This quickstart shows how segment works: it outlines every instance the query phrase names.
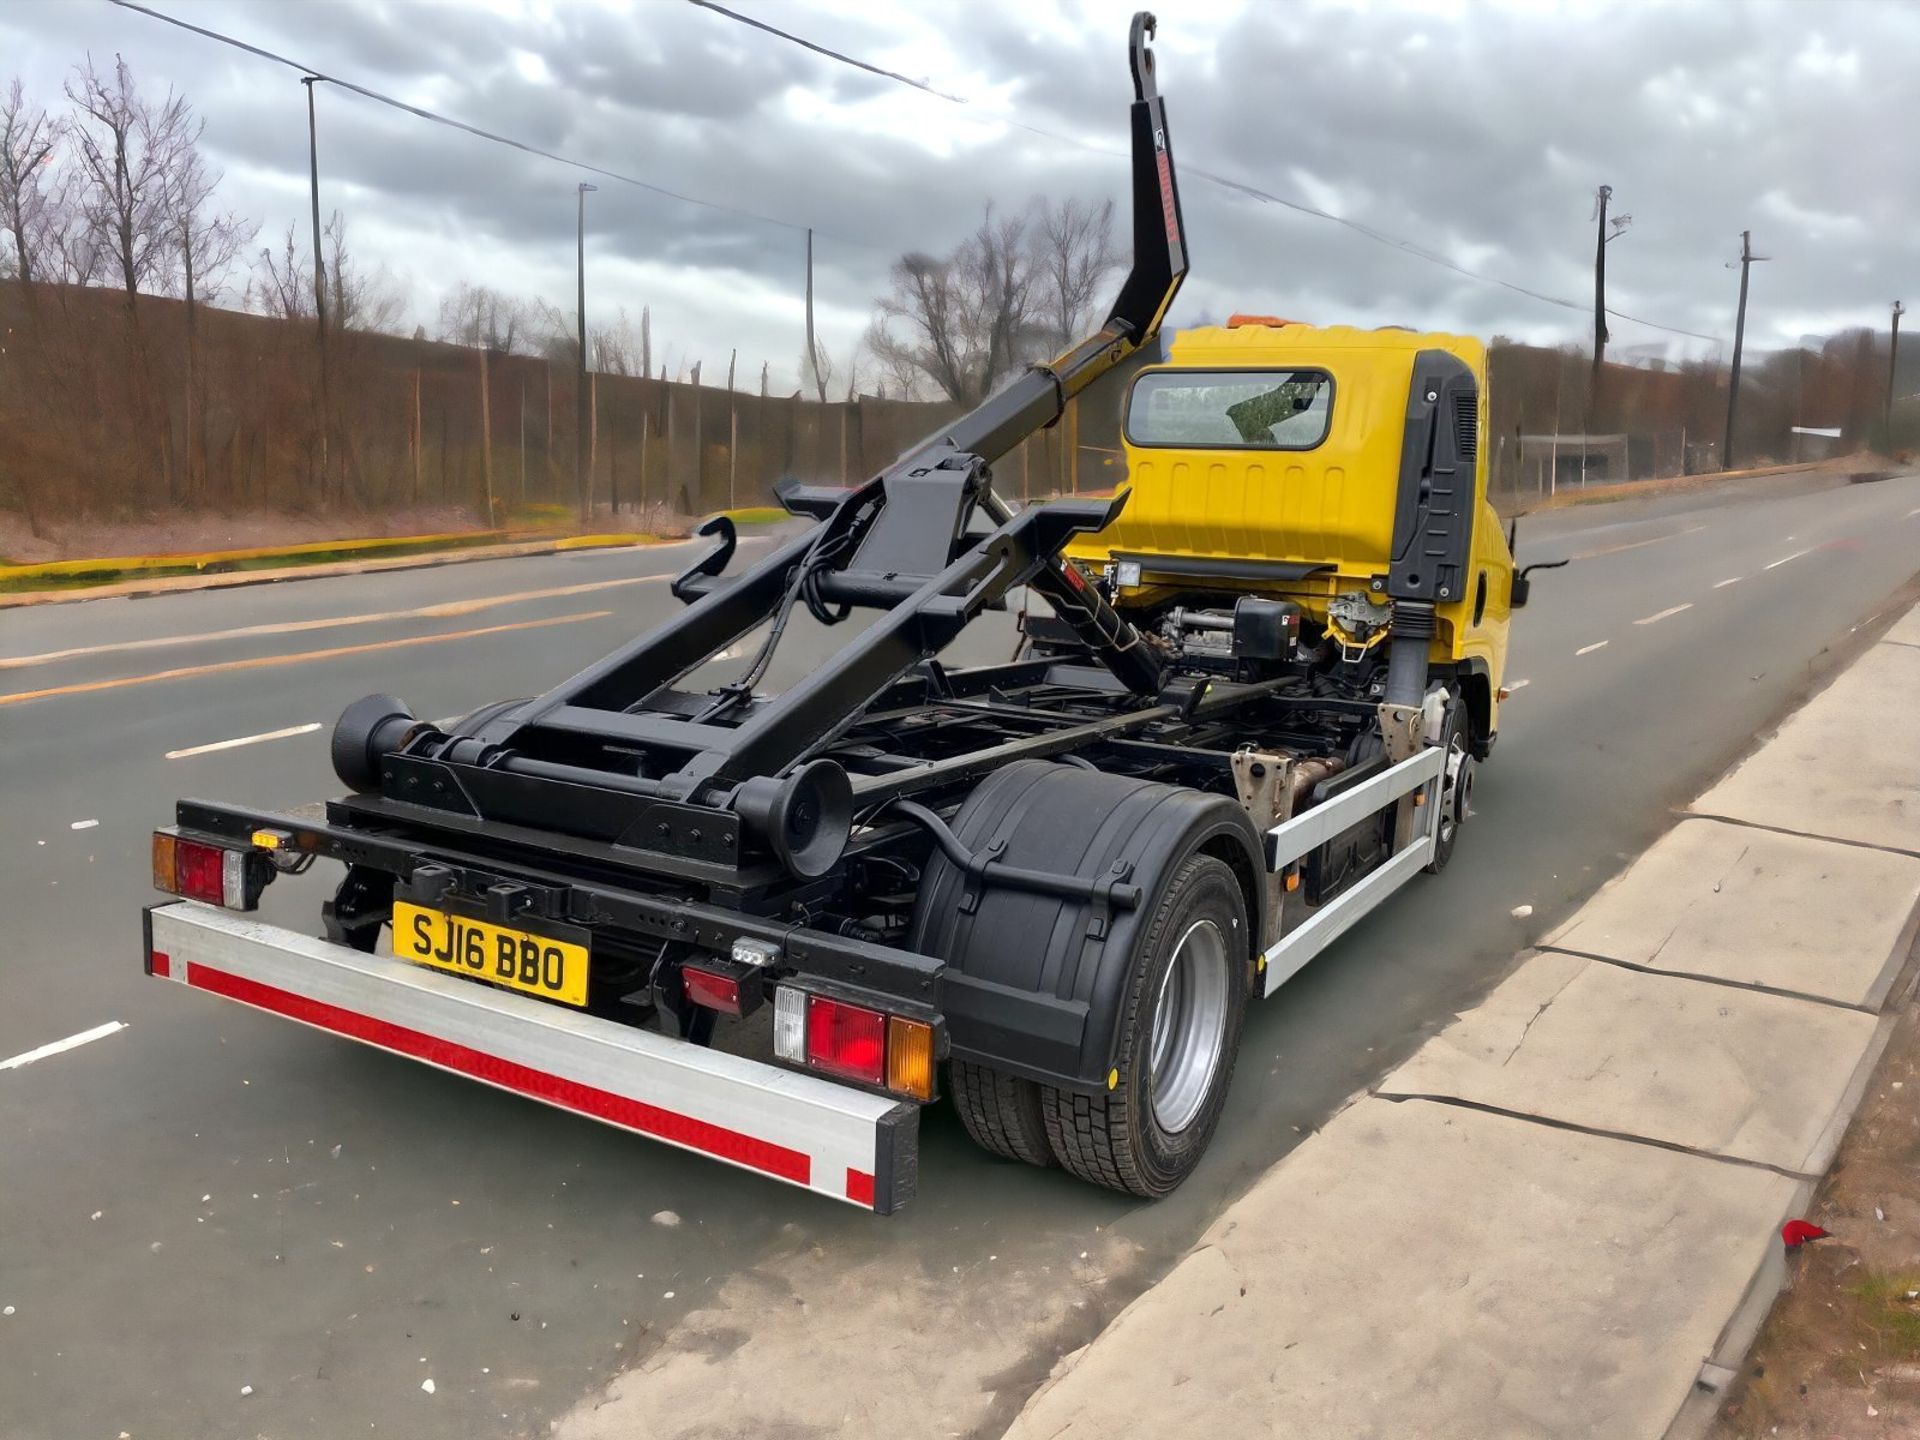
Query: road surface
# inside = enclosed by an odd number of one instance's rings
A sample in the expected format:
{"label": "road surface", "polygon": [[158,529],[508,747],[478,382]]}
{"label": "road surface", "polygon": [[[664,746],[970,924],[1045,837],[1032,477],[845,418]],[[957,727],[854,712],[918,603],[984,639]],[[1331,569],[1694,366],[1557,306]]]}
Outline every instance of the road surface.
{"label": "road surface", "polygon": [[[1501,737],[1447,878],[1418,882],[1251,1014],[1229,1109],[1204,1169],[1171,1200],[1151,1206],[979,1154],[944,1109],[925,1117],[920,1198],[887,1221],[140,976],[138,908],[149,900],[148,836],[182,793],[282,808],[333,793],[326,730],[347,699],[387,689],[434,718],[544,688],[670,611],[664,580],[691,550],[592,552],[0,612],[0,910],[7,920],[0,990],[0,1430],[10,1440],[82,1437],[398,1434],[423,1439],[538,1433],[627,1368],[694,1342],[718,1356],[774,1322],[774,1300],[746,1308],[740,1294],[792,1295],[803,1262],[815,1290],[844,1274],[896,1290],[888,1324],[937,1326],[943,1313],[1039,1283],[1034,1316],[960,1385],[986,1398],[954,1408],[954,1429],[985,1428],[1197,1233],[1225,1200],[1506,972],[1514,956],[1665,826],[1667,809],[1741,752],[1920,567],[1920,478],[1856,486],[1804,474],[1553,513],[1521,522],[1522,559],[1580,558],[1541,576],[1516,626]],[[269,916],[315,930],[321,889],[315,877],[269,891]],[[736,1338],[720,1346],[682,1322],[717,1303],[737,1306]],[[840,636],[798,631],[773,680],[798,673]],[[975,659],[998,655],[1006,634],[969,636]]]}

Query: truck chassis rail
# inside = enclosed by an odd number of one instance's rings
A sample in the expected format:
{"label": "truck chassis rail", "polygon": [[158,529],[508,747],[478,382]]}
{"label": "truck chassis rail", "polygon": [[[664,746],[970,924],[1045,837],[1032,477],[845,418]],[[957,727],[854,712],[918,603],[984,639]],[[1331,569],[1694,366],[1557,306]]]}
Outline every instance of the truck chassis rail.
{"label": "truck chassis rail", "polygon": [[885,1215],[901,1207],[913,1195],[917,1173],[917,1106],[519,996],[401,961],[302,935],[192,901],[153,905],[146,910],[146,968],[149,973],[457,1074]]}

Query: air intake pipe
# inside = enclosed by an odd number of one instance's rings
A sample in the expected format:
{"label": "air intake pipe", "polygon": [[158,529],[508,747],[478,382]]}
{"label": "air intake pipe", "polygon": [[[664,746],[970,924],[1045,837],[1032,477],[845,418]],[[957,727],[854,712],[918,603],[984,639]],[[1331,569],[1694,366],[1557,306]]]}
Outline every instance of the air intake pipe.
{"label": "air intake pipe", "polygon": [[1435,606],[1427,601],[1395,599],[1391,619],[1387,678],[1384,697],[1385,704],[1418,708],[1424,703],[1427,685],[1430,643],[1436,631]]}

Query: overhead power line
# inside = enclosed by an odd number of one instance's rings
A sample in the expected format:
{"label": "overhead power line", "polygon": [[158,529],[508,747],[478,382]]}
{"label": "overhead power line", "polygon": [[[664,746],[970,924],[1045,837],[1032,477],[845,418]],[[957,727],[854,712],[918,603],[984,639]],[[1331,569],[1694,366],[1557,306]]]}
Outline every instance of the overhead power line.
{"label": "overhead power line", "polygon": [[859,59],[708,0],[690,0],[690,3],[797,45],[838,62],[880,77],[897,82],[956,103],[966,103],[963,97],[939,90],[928,83]]}
{"label": "overhead power line", "polygon": [[[1419,243],[1335,213],[1190,164],[1182,164],[1181,172],[1260,202],[1270,204],[1342,226],[1381,245],[1406,253],[1478,283],[1499,287],[1537,301],[1575,311],[1585,311],[1586,305],[1467,267]],[[883,69],[706,0],[689,0],[689,3],[803,47],[835,61],[901,83],[955,104],[971,107],[970,100]],[[1040,127],[1011,117],[994,116],[1016,129],[1090,152],[1125,159],[1125,152]],[[1608,307],[1606,314],[1647,328],[1721,344],[1724,338],[1648,320]]]}
{"label": "overhead power line", "polygon": [[[831,234],[808,224],[677,191],[666,186],[533,145],[399,99],[309,65],[288,56],[128,0],[110,0],[115,5],[272,62],[421,119],[532,155],[669,198],[800,232],[814,229],[821,234]],[[834,234],[834,240],[875,249],[870,243]],[[912,84],[903,77],[888,76]]]}

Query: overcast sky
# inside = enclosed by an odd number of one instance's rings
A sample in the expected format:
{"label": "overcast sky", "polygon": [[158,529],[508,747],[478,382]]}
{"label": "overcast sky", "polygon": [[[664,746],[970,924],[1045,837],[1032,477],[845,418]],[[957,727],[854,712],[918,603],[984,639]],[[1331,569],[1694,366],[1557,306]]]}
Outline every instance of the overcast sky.
{"label": "overcast sky", "polygon": [[[1748,340],[1766,347],[1855,324],[1885,325],[1890,299],[1920,300],[1920,5],[1873,0],[1688,0],[1684,3],[1312,3],[1308,0],[1186,0],[1162,6],[1160,78],[1178,159],[1421,244],[1472,271],[1590,304],[1593,188],[1605,181],[1633,226],[1609,251],[1609,302],[1625,312],[1687,330],[1730,338],[1740,230],[1771,260],[1755,268]],[[1057,0],[730,0],[730,6],[965,98],[958,104],[862,73],[678,0],[463,0],[151,0],[158,8],[406,100],[693,197],[788,222],[770,223],[603,179],[588,200],[589,315],[652,305],[656,363],[703,359],[710,380],[738,345],[743,378],[770,360],[777,386],[793,385],[801,343],[803,226],[815,226],[820,333],[837,358],[855,345],[900,251],[950,248],[990,202],[1017,208],[1034,195],[1126,198],[1125,141],[1127,5]],[[323,87],[318,95],[322,209],[345,212],[361,253],[404,281],[415,318],[430,325],[441,295],[463,278],[572,307],[576,172]],[[1590,317],[1455,273],[1323,219],[1247,198],[1188,173],[1182,187],[1194,268],[1174,321],[1250,309],[1327,323],[1398,324],[1554,342],[1589,338]],[[228,203],[274,232],[307,222],[307,118],[296,73],[98,0],[9,0],[0,7],[0,84],[13,72],[49,104],[76,60],[122,53],[143,85],[183,92],[207,122],[204,143]],[[1711,349],[1616,319],[1613,351]]]}

